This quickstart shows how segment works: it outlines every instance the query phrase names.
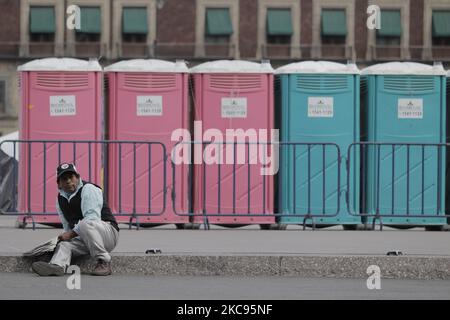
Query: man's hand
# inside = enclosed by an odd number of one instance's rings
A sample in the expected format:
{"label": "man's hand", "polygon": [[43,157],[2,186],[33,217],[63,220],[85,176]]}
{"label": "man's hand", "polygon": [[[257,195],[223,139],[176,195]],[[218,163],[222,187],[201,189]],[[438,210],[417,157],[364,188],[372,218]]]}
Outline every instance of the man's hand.
{"label": "man's hand", "polygon": [[68,241],[77,236],[79,235],[73,231],[68,231],[59,235],[58,238],[59,241]]}

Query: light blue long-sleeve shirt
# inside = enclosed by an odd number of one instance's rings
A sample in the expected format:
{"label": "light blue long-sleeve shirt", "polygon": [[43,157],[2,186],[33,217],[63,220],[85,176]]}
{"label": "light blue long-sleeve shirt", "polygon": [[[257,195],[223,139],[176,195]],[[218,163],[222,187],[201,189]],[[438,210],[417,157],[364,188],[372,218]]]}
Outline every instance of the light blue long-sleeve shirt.
{"label": "light blue long-sleeve shirt", "polygon": [[[101,210],[103,206],[103,195],[101,189],[92,184],[87,184],[83,186],[82,180],[80,179],[76,190],[72,194],[67,193],[60,188],[58,193],[69,201],[76,195],[78,191],[83,187],[81,192],[81,209],[83,217],[83,220],[101,220]],[[56,208],[61,221],[63,226],[64,231],[69,231],[71,230],[68,222],[65,218],[59,206],[59,203],[57,199],[56,204]],[[79,228],[77,223],[72,230],[78,234]]]}

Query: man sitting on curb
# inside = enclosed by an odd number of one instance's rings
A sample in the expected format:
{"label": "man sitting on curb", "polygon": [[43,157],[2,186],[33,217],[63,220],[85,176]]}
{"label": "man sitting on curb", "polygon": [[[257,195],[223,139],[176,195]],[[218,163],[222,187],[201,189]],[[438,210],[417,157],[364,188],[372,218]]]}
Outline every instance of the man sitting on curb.
{"label": "man sitting on curb", "polygon": [[109,253],[117,246],[119,235],[119,227],[110,209],[104,201],[101,188],[89,182],[82,181],[74,165],[69,163],[63,163],[57,167],[57,182],[59,190],[56,207],[65,231],[58,238],[59,242],[49,263],[40,261],[32,264],[33,271],[41,276],[59,276],[64,274],[71,261],[72,257],[89,254],[98,261],[92,275],[104,276],[112,274],[110,265],[111,257]]}

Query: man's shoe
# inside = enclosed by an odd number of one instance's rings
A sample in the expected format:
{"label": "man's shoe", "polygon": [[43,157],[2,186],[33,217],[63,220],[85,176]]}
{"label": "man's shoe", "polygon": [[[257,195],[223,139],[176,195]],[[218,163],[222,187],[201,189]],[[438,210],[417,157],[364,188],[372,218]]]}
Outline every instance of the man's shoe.
{"label": "man's shoe", "polygon": [[112,273],[110,262],[107,262],[99,259],[96,266],[95,265],[94,271],[90,274],[97,276],[104,276],[111,275]]}
{"label": "man's shoe", "polygon": [[39,262],[34,262],[32,265],[32,270],[36,273],[41,276],[60,276],[64,275],[65,272],[64,268],[58,265],[45,262],[41,261],[37,261]]}

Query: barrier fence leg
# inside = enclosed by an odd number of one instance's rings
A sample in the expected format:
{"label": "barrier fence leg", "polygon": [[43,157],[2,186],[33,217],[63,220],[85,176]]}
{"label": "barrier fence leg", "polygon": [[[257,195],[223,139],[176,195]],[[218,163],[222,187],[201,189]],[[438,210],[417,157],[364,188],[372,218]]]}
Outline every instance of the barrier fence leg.
{"label": "barrier fence leg", "polygon": [[376,222],[376,220],[379,220],[380,222],[380,231],[384,230],[383,229],[383,224],[381,216],[377,214],[373,219],[372,228],[374,230],[375,230]]}
{"label": "barrier fence leg", "polygon": [[311,219],[312,223],[312,229],[315,230],[315,222],[313,217],[309,214],[308,214],[304,217],[303,222],[303,230],[307,229],[306,228],[306,221],[309,219]]}
{"label": "barrier fence leg", "polygon": [[32,223],[32,230],[34,231],[36,228],[36,224],[34,218],[32,214],[28,214],[25,216],[24,217],[22,221],[22,229],[24,229],[25,231],[26,226],[27,222],[26,224],[27,219],[31,219]]}
{"label": "barrier fence leg", "polygon": [[210,230],[210,228],[209,219],[208,219],[206,214],[204,211],[203,216],[204,230]]}
{"label": "barrier fence leg", "polygon": [[134,218],[136,221],[136,230],[140,230],[140,225],[139,221],[138,216],[137,217],[134,213],[130,218],[129,223],[129,230],[131,230],[132,226],[132,222]]}

